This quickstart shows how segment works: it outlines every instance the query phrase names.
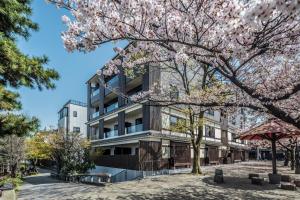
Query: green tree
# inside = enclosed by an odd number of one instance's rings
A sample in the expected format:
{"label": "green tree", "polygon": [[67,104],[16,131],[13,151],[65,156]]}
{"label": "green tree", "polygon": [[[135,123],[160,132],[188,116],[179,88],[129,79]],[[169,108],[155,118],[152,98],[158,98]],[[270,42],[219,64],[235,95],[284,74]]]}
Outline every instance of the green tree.
{"label": "green tree", "polygon": [[47,142],[50,146],[52,160],[56,161],[57,173],[62,174],[68,174],[85,173],[89,169],[93,168],[94,164],[91,157],[91,147],[90,143],[87,139],[82,137],[79,133],[71,133],[65,134],[62,132],[56,131],[58,132],[52,132],[48,134]]}
{"label": "green tree", "polygon": [[38,25],[31,20],[32,9],[30,7],[31,0],[1,0],[0,3],[0,113],[0,136],[11,134],[22,135],[27,133],[36,129],[38,125],[38,120],[35,118],[30,118],[26,116],[9,114],[8,112],[21,109],[21,104],[19,100],[19,94],[14,90],[22,87],[37,88],[41,91],[43,88],[50,89],[56,88],[52,80],[58,80],[59,76],[57,72],[53,69],[43,68],[49,62],[46,56],[37,57],[25,55],[17,48],[16,42],[17,38],[23,38],[27,40],[30,36],[30,31],[38,31]]}
{"label": "green tree", "polygon": [[39,160],[50,159],[51,157],[51,148],[49,143],[47,143],[47,141],[48,133],[44,132],[37,132],[33,137],[25,139],[25,154],[27,159],[31,160],[35,168],[37,164],[37,163]]}

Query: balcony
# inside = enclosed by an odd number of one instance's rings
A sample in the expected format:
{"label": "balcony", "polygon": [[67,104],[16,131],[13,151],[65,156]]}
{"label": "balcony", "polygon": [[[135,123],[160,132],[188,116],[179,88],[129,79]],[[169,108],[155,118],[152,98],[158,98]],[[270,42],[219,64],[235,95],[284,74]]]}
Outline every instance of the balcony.
{"label": "balcony", "polygon": [[108,86],[108,88],[105,88],[105,93],[104,95],[106,96],[111,93],[112,88],[113,89],[115,90],[117,89],[119,84],[119,80],[118,76],[114,76],[113,78],[106,82],[108,83],[106,83]]}
{"label": "balcony", "polygon": [[117,109],[118,107],[118,102],[114,103],[104,108],[104,113],[107,113]]}
{"label": "balcony", "polygon": [[135,132],[139,132],[143,131],[143,124],[137,124],[139,125],[134,125],[130,127],[127,127],[126,130],[126,134],[135,133]]}
{"label": "balcony", "polygon": [[93,89],[91,93],[91,97],[93,97],[99,95],[100,91],[100,89],[98,88],[94,88],[96,89]]}
{"label": "balcony", "polygon": [[118,135],[118,130],[111,130],[113,131],[105,132],[104,134],[104,138],[111,138],[119,136]]}
{"label": "balcony", "polygon": [[91,114],[91,119],[93,119],[99,117],[99,112],[95,112]]}

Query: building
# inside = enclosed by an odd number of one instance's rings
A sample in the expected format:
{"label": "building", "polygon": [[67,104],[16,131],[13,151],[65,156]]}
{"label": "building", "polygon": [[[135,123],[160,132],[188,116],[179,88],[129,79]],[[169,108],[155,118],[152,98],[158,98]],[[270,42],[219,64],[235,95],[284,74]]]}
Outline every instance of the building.
{"label": "building", "polygon": [[58,129],[65,132],[66,133],[74,132],[79,133],[81,133],[83,137],[86,137],[87,133],[86,123],[87,121],[87,107],[86,103],[83,103],[78,101],[72,100],[68,100],[64,105],[59,111],[58,114]]}
{"label": "building", "polygon": [[[87,106],[88,120],[87,124],[88,132],[88,137],[91,141],[94,149],[101,147],[104,151],[104,155],[100,156],[96,161],[96,165],[111,167],[140,170],[158,170],[166,168],[183,167],[188,167],[192,165],[193,153],[190,141],[190,136],[185,133],[174,132],[170,130],[170,126],[187,117],[176,107],[161,107],[131,102],[122,96],[111,91],[111,89],[130,96],[142,91],[146,91],[154,84],[158,82],[162,83],[164,77],[160,71],[148,67],[145,72],[133,79],[126,77],[122,72],[112,77],[107,77],[95,75],[87,81]],[[210,111],[205,114],[204,137],[204,142],[201,152],[201,165],[205,164],[230,163],[248,159],[248,155],[247,146],[244,142],[237,139],[235,134],[236,126],[229,120],[223,120],[219,111]],[[99,82],[105,82],[109,87],[105,87]],[[236,124],[240,124],[239,118],[235,118]]]}

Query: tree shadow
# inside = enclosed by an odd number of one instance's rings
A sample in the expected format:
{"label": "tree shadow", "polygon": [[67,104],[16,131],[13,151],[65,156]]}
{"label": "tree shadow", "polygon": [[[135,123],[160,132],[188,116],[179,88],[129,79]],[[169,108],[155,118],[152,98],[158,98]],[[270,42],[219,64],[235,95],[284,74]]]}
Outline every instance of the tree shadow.
{"label": "tree shadow", "polygon": [[224,183],[220,183],[220,184],[214,182],[214,177],[212,176],[208,176],[210,177],[205,177],[202,179],[204,183],[216,187],[220,187],[225,189],[229,189],[229,188],[233,189],[246,190],[251,190],[260,191],[273,190],[278,188],[276,185],[270,184],[267,182],[266,182],[262,185],[257,185],[251,184],[251,179],[246,178],[242,177],[228,176],[224,176]]}
{"label": "tree shadow", "polygon": [[136,193],[129,194],[125,196],[120,196],[115,199],[121,200],[125,199],[128,200],[147,200],[151,199],[152,200],[197,200],[201,199],[210,200],[237,199],[250,200],[254,200],[261,199],[259,200],[268,199],[274,199],[273,197],[271,198],[267,198],[260,195],[251,191],[245,191],[241,194],[237,195],[236,194],[231,192],[227,192],[226,190],[216,190],[213,188],[197,188],[197,186],[191,185],[186,185],[179,188],[175,188],[167,190],[161,191],[163,192],[157,193],[145,194],[136,192]]}
{"label": "tree shadow", "polygon": [[50,177],[50,175],[37,175],[35,176],[28,176],[23,179],[25,183],[28,183],[34,185],[46,184],[55,183],[59,183],[63,181],[61,181]]}

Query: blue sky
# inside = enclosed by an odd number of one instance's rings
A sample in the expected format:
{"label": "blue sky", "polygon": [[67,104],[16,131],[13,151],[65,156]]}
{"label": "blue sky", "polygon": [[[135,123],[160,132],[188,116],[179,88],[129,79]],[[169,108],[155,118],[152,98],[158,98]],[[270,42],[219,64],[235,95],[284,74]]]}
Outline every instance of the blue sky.
{"label": "blue sky", "polygon": [[41,121],[41,128],[51,125],[57,126],[57,112],[67,100],[72,99],[86,102],[86,86],[85,82],[100,68],[110,59],[115,55],[113,47],[120,44],[109,44],[102,46],[93,52],[85,54],[80,52],[68,53],[64,48],[60,35],[63,30],[65,30],[65,27],[61,20],[61,16],[67,13],[65,10],[59,9],[52,5],[47,3],[43,0],[34,0],[32,4],[33,12],[32,20],[38,23],[40,28],[39,32],[33,32],[29,40],[27,41],[19,38],[18,45],[19,47],[25,54],[37,56],[46,55],[50,61],[47,67],[54,68],[58,71],[61,77],[59,81],[56,82],[56,89],[39,91],[26,88],[21,88],[18,92],[20,93],[23,106],[22,112],[28,115],[38,117]]}

